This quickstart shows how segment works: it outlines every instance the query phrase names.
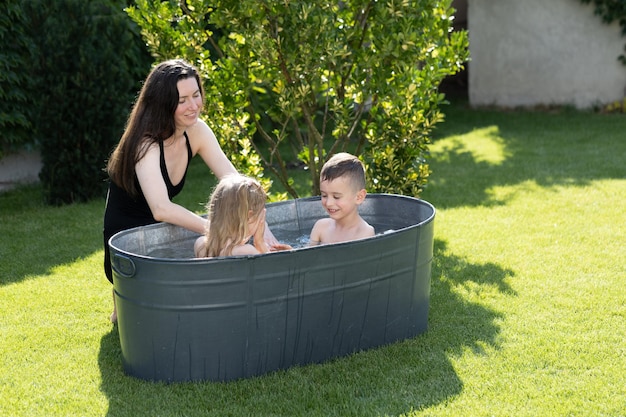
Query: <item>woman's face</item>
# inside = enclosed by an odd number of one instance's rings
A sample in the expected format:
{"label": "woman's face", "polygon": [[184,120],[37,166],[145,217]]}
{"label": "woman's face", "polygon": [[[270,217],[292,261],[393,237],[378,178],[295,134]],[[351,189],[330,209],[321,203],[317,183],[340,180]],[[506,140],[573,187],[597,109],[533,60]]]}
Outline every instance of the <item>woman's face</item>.
{"label": "woman's face", "polygon": [[201,92],[195,77],[191,77],[178,81],[177,86],[179,97],[178,104],[174,114],[175,122],[177,129],[184,130],[196,123],[202,108],[202,99]]}

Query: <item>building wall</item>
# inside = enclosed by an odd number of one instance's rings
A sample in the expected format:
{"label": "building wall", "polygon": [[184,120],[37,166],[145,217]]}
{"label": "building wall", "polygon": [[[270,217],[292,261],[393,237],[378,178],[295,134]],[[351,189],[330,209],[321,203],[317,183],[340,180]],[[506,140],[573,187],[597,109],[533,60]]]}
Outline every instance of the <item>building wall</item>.
{"label": "building wall", "polygon": [[468,24],[471,60],[469,64],[469,99],[472,106],[494,105],[511,107],[558,104],[586,108],[623,99],[626,94],[626,67],[617,60],[626,43],[626,37],[622,37],[618,23],[607,25],[599,17],[594,15],[592,6],[583,4],[578,0],[468,0]]}
{"label": "building wall", "polygon": [[20,184],[36,182],[39,181],[38,176],[41,170],[42,166],[41,156],[39,151],[22,150],[15,153],[5,154],[0,159],[0,192],[8,190]]}

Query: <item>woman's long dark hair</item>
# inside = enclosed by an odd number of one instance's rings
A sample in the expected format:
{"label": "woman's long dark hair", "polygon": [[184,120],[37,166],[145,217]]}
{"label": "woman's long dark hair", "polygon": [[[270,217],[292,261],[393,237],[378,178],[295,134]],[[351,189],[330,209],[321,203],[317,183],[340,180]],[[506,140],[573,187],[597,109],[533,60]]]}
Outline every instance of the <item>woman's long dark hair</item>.
{"label": "woman's long dark hair", "polygon": [[195,67],[183,60],[177,59],[163,62],[156,66],[147,77],[127,121],[125,130],[118,144],[114,150],[107,164],[107,173],[112,181],[131,195],[136,196],[138,192],[135,181],[135,165],[145,154],[151,144],[162,142],[172,136],[176,130],[174,114],[178,105],[179,97],[177,86],[178,81],[192,77],[196,78],[203,100],[204,92],[198,71]]}

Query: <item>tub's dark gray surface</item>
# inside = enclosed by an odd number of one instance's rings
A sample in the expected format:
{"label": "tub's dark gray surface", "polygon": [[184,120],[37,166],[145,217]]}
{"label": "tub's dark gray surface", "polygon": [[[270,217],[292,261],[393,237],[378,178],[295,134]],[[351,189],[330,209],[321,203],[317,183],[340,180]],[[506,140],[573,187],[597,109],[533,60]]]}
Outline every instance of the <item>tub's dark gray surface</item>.
{"label": "tub's dark gray surface", "polygon": [[[428,203],[414,198],[387,194],[370,194],[359,210],[363,218],[375,227],[378,236],[363,240],[255,256],[214,259],[184,259],[163,257],[173,246],[192,257],[196,234],[174,226],[162,224],[141,227],[118,233],[110,241],[123,363],[126,373],[143,379],[173,382],[195,380],[223,381],[252,376],[300,364],[314,363],[418,335],[427,329],[435,208]],[[288,236],[308,235],[315,220],[325,216],[318,197],[268,204],[267,221],[279,241]]]}

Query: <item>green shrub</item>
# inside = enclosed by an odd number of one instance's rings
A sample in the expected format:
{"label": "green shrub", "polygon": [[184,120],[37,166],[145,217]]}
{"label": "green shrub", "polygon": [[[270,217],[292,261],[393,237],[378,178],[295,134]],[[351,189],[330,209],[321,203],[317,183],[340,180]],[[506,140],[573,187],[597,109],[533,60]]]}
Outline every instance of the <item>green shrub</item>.
{"label": "green shrub", "polygon": [[15,0],[0,3],[0,159],[6,151],[13,151],[26,144],[35,144],[32,119],[35,114],[33,103],[37,97],[34,86],[36,82],[30,73],[31,64],[34,57],[34,45],[28,34],[28,20],[21,5]]}
{"label": "green shrub", "polygon": [[[593,3],[594,7],[594,14],[602,18],[603,22],[610,24],[617,20],[621,28],[622,35],[626,37],[626,1],[622,0],[581,0],[582,3],[587,4]],[[626,65],[626,53],[621,55],[617,58],[622,64]],[[626,45],[623,50],[626,51]]]}
{"label": "green shrub", "polygon": [[25,4],[32,23],[32,34],[38,50],[38,58],[34,63],[34,75],[38,82],[39,113],[36,121],[37,129],[41,136],[41,147],[43,167],[40,176],[47,201],[51,204],[69,203],[103,196],[106,188],[104,168],[107,157],[122,133],[127,115],[140,81],[149,70],[150,58],[140,38],[137,28],[124,12],[126,1],[114,0],[85,1],[81,0],[31,0]]}
{"label": "green shrub", "polygon": [[[188,0],[184,2],[138,0],[128,13],[142,27],[142,33],[152,52],[158,58],[184,57],[198,65],[206,78],[207,104],[206,113],[224,148],[241,171],[257,176],[262,174],[257,163],[261,158],[266,169],[272,170],[288,193],[297,198],[287,166],[289,162],[282,152],[293,148],[295,160],[309,168],[313,194],[319,193],[319,171],[328,156],[341,150],[349,151],[361,157],[368,167],[369,191],[419,195],[428,178],[427,149],[430,131],[443,117],[438,108],[444,98],[437,90],[442,79],[461,70],[468,57],[467,32],[451,32],[453,11],[448,0],[349,0],[338,2],[269,0]],[[259,139],[265,142],[262,153]]]}

